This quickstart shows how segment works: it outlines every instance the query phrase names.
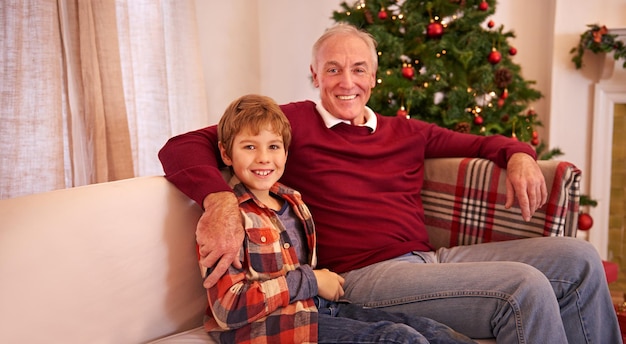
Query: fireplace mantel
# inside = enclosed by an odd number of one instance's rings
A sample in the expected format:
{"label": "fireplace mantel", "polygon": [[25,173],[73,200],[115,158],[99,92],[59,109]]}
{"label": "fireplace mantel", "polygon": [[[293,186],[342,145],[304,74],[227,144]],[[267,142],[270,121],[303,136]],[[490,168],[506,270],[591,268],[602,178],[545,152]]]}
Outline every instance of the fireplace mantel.
{"label": "fireplace mantel", "polygon": [[[616,104],[626,104],[626,68],[622,68],[623,60],[615,60],[612,54],[599,54],[595,68],[599,73],[594,88],[594,102],[591,155],[590,176],[589,182],[590,188],[590,196],[598,201],[598,205],[588,210],[594,219],[594,225],[587,238],[598,250],[603,259],[609,259],[608,254],[609,212],[611,193],[611,179],[612,157],[614,112]],[[610,29],[608,33],[616,35],[619,40],[626,42],[626,28],[622,29]]]}

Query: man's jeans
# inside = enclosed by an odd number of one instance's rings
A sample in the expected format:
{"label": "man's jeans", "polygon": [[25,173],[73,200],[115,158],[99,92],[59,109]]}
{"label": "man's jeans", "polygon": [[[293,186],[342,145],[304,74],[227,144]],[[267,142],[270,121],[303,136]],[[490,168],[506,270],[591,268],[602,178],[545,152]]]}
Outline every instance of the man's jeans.
{"label": "man's jeans", "polygon": [[498,343],[622,343],[618,325],[600,258],[594,247],[583,240],[565,237],[527,239],[456,247],[430,252],[416,252],[343,274],[345,298],[368,307],[379,308],[392,312],[423,316],[439,321],[472,338],[496,338]]}
{"label": "man's jeans", "polygon": [[319,309],[318,338],[318,343],[353,343],[357,344],[376,343],[457,344],[469,344],[475,342],[444,325],[423,317],[389,313],[376,309],[366,309],[353,304],[332,302],[318,297],[315,301]]}

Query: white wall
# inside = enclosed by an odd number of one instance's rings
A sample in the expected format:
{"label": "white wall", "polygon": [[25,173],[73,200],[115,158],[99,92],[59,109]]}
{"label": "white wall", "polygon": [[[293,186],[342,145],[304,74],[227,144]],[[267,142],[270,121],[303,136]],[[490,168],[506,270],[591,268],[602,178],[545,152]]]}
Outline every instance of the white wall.
{"label": "white wall", "polygon": [[207,83],[207,92],[209,115],[209,124],[217,123],[227,105],[236,98],[247,93],[261,93],[272,97],[279,103],[308,99],[317,100],[318,91],[310,85],[309,76],[310,52],[313,43],[322,32],[334,23],[331,18],[333,10],[340,8],[340,0],[231,0],[227,1],[207,0],[196,0],[197,15],[200,34],[202,56],[205,69],[204,76]]}
{"label": "white wall", "polygon": [[547,129],[550,123],[550,108],[549,104],[551,85],[550,75],[553,44],[553,38],[551,32],[554,25],[554,6],[555,0],[509,0],[498,2],[493,19],[497,27],[502,24],[506,31],[513,31],[516,37],[509,42],[519,51],[514,57],[514,61],[521,66],[521,74],[527,80],[532,80],[536,81],[534,88],[542,92],[545,97],[535,102],[532,106],[537,113],[544,126],[537,130],[542,140],[549,143],[549,133]]}
{"label": "white wall", "polygon": [[311,49],[313,44],[326,28],[335,24],[331,17],[333,11],[340,9],[339,1],[333,0],[274,0],[261,2],[268,5],[259,7],[261,40],[262,51],[261,56],[262,73],[261,90],[266,94],[273,97],[278,103],[284,103],[306,99],[318,100],[318,91],[311,85],[309,67],[311,59]]}
{"label": "white wall", "polygon": [[587,64],[582,70],[576,70],[572,62],[569,50],[577,44],[581,33],[587,29],[586,25],[591,24],[605,25],[610,28],[626,28],[626,0],[599,0],[595,1],[575,0],[556,0],[555,23],[552,34],[555,42],[552,59],[552,70],[551,74],[552,84],[550,104],[551,116],[549,131],[551,145],[560,147],[565,153],[563,159],[575,163],[583,172],[583,191],[587,192],[589,183],[591,132],[593,123],[592,118],[594,93],[593,86],[596,80],[593,80],[593,55],[586,54]]}
{"label": "white wall", "polygon": [[227,105],[236,98],[247,93],[260,93],[261,68],[259,56],[260,46],[259,21],[256,0],[231,0],[227,1],[207,0],[196,0],[196,11],[207,96],[209,116],[206,125],[217,123]]}
{"label": "white wall", "polygon": [[[594,85],[599,79],[603,59],[598,55],[586,53],[583,60],[585,66],[580,70],[576,70],[568,50],[578,43],[581,33],[587,29],[586,24],[605,25],[609,28],[626,28],[626,0],[602,0],[593,2],[589,1],[576,0],[574,7],[571,0],[556,0],[555,23],[553,33],[555,44],[552,63],[551,118],[550,129],[551,145],[560,147],[565,153],[562,159],[575,163],[583,172],[582,191],[598,201],[598,207],[589,210],[595,221],[594,225],[588,233],[589,241],[594,244],[604,259],[610,259],[608,252],[608,215],[609,207],[606,190],[600,190],[597,185],[605,179],[607,171],[597,171],[603,174],[592,176],[592,164],[591,149],[593,137],[594,113]],[[592,184],[596,185],[596,191],[593,190]],[[601,157],[596,156],[596,161]]]}

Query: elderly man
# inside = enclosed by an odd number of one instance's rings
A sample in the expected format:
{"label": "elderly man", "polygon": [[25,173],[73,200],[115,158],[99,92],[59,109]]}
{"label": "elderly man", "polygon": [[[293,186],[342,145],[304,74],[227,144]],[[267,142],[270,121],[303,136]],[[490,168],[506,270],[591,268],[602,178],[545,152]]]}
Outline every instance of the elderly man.
{"label": "elderly man", "polygon": [[[457,247],[433,251],[428,241],[420,195],[423,178],[423,159],[441,157],[480,157],[489,159],[507,170],[507,208],[517,199],[524,220],[529,221],[535,211],[547,201],[545,182],[535,160],[535,152],[527,145],[502,136],[480,136],[458,133],[416,120],[378,115],[366,105],[376,81],[377,57],[375,42],[370,35],[346,24],[340,24],[326,31],[313,46],[311,70],[314,85],[319,88],[321,102],[301,101],[280,106],[292,124],[293,138],[285,173],[280,181],[301,191],[304,201],[309,205],[317,227],[319,266],[343,274],[345,297],[353,302],[390,311],[424,316],[440,321],[473,338],[494,337],[502,343],[620,343],[619,330],[598,254],[589,243],[572,238],[540,238]],[[219,168],[224,166],[219,157],[215,125],[170,139],[159,154],[168,179],[206,209],[196,229],[202,264],[215,269],[205,284],[213,284],[229,264],[241,266],[237,258],[243,236],[236,199],[221,176]]]}

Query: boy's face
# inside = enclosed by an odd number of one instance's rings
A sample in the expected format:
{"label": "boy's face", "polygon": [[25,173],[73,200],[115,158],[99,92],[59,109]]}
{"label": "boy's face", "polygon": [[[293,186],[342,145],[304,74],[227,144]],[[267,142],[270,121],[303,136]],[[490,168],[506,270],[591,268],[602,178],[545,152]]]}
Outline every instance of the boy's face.
{"label": "boy's face", "polygon": [[287,157],[287,153],[284,146],[282,135],[277,134],[269,128],[265,128],[259,131],[258,135],[252,135],[249,130],[245,130],[237,134],[233,140],[231,156],[230,157],[220,144],[220,149],[223,161],[228,165],[232,167],[235,174],[242,183],[243,183],[258,197],[257,192],[267,194],[271,186],[280,179],[283,173]]}

